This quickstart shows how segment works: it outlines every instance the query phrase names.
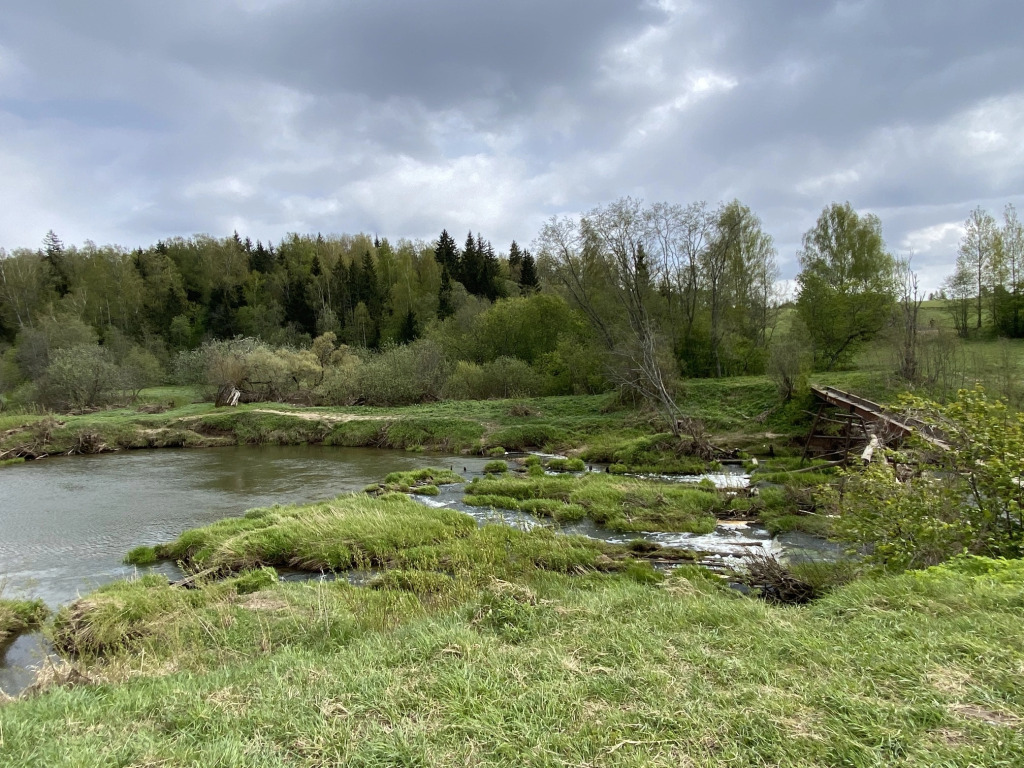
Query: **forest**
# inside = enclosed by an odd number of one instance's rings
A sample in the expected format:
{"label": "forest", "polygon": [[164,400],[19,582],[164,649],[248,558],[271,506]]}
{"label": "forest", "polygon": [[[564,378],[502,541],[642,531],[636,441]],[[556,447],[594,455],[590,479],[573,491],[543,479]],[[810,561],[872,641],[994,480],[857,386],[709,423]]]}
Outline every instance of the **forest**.
{"label": "forest", "polygon": [[[882,333],[893,339],[895,367],[911,384],[938,375],[916,330],[922,299],[909,261],[888,251],[877,216],[857,213],[849,203],[830,203],[803,238],[796,296],[781,294],[775,244],[755,213],[741,203],[649,204],[625,197],[580,215],[551,218],[526,249],[514,241],[501,252],[480,233],[469,232],[462,246],[444,229],[434,242],[359,235],[289,235],[277,243],[254,242],[243,235],[174,237],[134,251],[117,245],[67,245],[51,230],[38,249],[0,250],[0,406],[78,409],[132,401],[144,387],[169,383],[238,387],[247,400],[273,400],[320,405],[356,404],[395,405],[450,399],[593,393],[615,388],[652,402],[670,416],[679,379],[770,373],[787,398],[812,369],[831,370],[848,365],[859,348]],[[1002,229],[980,208],[968,218],[956,274],[950,277],[941,298],[962,335],[984,331],[1009,336],[1021,334],[1021,226],[1010,206]]]}

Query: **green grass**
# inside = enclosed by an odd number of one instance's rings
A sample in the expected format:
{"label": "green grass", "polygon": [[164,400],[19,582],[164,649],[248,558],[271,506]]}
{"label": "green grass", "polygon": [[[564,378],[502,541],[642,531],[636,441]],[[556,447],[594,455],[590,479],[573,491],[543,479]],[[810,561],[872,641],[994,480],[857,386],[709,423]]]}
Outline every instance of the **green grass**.
{"label": "green grass", "polygon": [[440,491],[437,486],[465,482],[464,478],[450,469],[436,468],[425,468],[417,470],[388,473],[383,483],[369,485],[363,490],[367,493],[378,494],[395,492],[402,493],[414,493],[422,495],[438,495]]}
{"label": "green grass", "polygon": [[101,684],[54,687],[40,695],[4,706],[0,761],[6,766],[150,765],[315,766],[331,765],[632,766],[1017,766],[1024,749],[1024,688],[1019,684],[1024,655],[1022,563],[977,561],[927,572],[855,582],[806,607],[778,607],[735,595],[690,568],[661,581],[647,575],[534,573],[528,578],[486,582],[456,602],[433,603],[448,581],[414,572],[396,572],[369,591],[344,584],[279,584],[247,596],[225,583],[185,592],[147,581],[112,588],[89,599],[118,601],[122,615],[147,602],[154,636],[141,635],[102,664],[82,668]]}
{"label": "green grass", "polygon": [[196,569],[214,569],[236,572],[260,566],[276,566],[318,570],[338,570],[381,566],[393,561],[406,549],[435,545],[471,535],[477,529],[473,519],[457,511],[430,509],[399,493],[387,493],[376,498],[355,494],[312,505],[270,508],[251,511],[241,518],[229,518],[205,527],[185,532],[175,541],[155,548],[158,557],[181,561]]}
{"label": "green grass", "polygon": [[[26,446],[36,453],[58,454],[71,451],[254,444],[314,444],[476,453],[482,455],[531,448],[573,453],[585,461],[608,461],[627,465],[633,471],[672,472],[701,472],[708,466],[686,454],[686,443],[660,431],[664,426],[649,411],[618,405],[610,395],[535,398],[525,401],[450,401],[395,408],[346,407],[306,408],[274,403],[247,404],[229,409],[215,409],[212,404],[191,402],[195,393],[187,388],[159,388],[146,394],[150,405],[171,406],[168,410],[125,408],[72,416],[11,415],[0,417],[0,451]],[[765,430],[795,434],[800,425],[754,419],[771,405],[774,390],[764,376],[688,383],[682,406],[689,415],[706,420],[709,428],[724,430],[720,442],[735,447],[766,448]]]}
{"label": "green grass", "polygon": [[[466,501],[470,504],[522,510],[550,516],[558,520],[574,520],[585,515],[597,523],[618,531],[685,531],[705,534],[715,528],[714,512],[725,508],[725,497],[717,492],[671,483],[663,483],[598,473],[589,473],[582,476],[501,477],[476,479],[466,486]],[[537,501],[546,502],[542,504],[530,504]]]}
{"label": "green grass", "polygon": [[552,471],[563,472],[581,472],[586,470],[586,464],[581,458],[571,458],[563,459],[559,458],[549,459],[546,463],[546,468]]}
{"label": "green grass", "polygon": [[38,628],[49,615],[49,611],[41,600],[14,600],[0,598],[0,648],[4,647],[5,643],[17,635],[31,629]]}

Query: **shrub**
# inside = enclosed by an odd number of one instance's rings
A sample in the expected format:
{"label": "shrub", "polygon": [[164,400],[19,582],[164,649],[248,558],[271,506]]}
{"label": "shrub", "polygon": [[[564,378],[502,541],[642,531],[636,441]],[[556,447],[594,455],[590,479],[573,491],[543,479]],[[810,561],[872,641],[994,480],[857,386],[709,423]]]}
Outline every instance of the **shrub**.
{"label": "shrub", "polygon": [[388,347],[379,354],[368,359],[359,369],[359,393],[366,404],[376,406],[397,406],[432,401],[440,399],[445,382],[448,378],[449,368],[440,345],[430,340],[422,339],[407,345]]}
{"label": "shrub", "polygon": [[842,493],[832,490],[822,494],[823,500],[839,513],[835,533],[864,552],[869,562],[891,569],[922,568],[937,564],[963,552],[994,557],[1020,557],[1024,552],[1024,516],[1022,512],[1020,478],[1024,477],[1024,414],[1011,412],[1004,402],[989,400],[981,387],[971,390],[961,390],[956,400],[947,406],[907,397],[903,406],[942,438],[948,450],[930,449],[919,471],[908,477],[887,463],[873,463],[863,470],[848,472]]}

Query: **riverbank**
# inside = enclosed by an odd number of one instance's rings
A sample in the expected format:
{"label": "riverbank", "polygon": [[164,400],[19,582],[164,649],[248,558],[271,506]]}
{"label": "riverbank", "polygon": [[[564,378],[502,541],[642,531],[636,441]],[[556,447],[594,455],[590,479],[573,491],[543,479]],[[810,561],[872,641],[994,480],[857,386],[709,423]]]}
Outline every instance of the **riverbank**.
{"label": "riverbank", "polygon": [[[397,408],[307,408],[278,404],[249,404],[230,409],[215,409],[211,403],[184,403],[176,389],[173,396],[161,399],[158,392],[148,393],[143,407],[68,416],[0,416],[0,459],[155,447],[194,447],[233,444],[277,444],[322,443],[330,445],[436,450],[483,454],[532,448],[554,452],[570,452],[591,461],[604,461],[663,471],[691,471],[697,466],[664,431],[664,425],[649,413],[616,402],[613,396],[605,395],[476,401],[449,401]],[[687,383],[686,416],[699,419],[715,442],[726,448],[766,453],[770,444],[780,447],[800,431],[793,418],[800,416],[799,408],[778,408],[774,387],[764,376],[739,379]]]}
{"label": "riverbank", "polygon": [[179,388],[167,391],[172,395],[161,400],[161,390],[150,391],[142,407],[73,415],[3,416],[0,420],[0,459],[15,460],[70,454],[90,454],[139,449],[179,447],[204,448],[234,445],[315,445],[386,448],[499,457],[510,451],[533,450],[567,455],[623,473],[701,473],[718,468],[716,456],[735,455],[760,458],[754,480],[776,487],[764,489],[760,518],[773,533],[800,530],[819,535],[828,533],[825,521],[805,514],[816,510],[811,486],[829,481],[827,476],[788,474],[797,465],[789,457],[800,455],[799,439],[807,428],[804,404],[795,401],[780,407],[772,384],[764,376],[723,380],[687,382],[686,416],[701,421],[703,446],[719,449],[694,456],[692,437],[677,438],[663,430],[665,425],[649,413],[617,402],[611,395],[476,401],[449,401],[399,408],[310,408],[264,403],[217,409],[211,403],[188,403]]}
{"label": "riverbank", "polygon": [[[1024,655],[1024,630],[1019,621],[1024,574],[1021,563],[975,559],[917,573],[856,581],[807,606],[774,606],[731,590],[707,571],[684,565],[665,576],[630,550],[547,530],[476,524],[451,511],[431,509],[403,495],[353,495],[314,505],[263,510],[186,533],[161,552],[212,572],[192,588],[174,587],[159,575],[109,585],[63,610],[55,622],[54,639],[75,662],[50,672],[55,682],[36,695],[4,706],[0,761],[5,765],[159,764],[250,765],[781,765],[1013,765],[1023,749],[1024,695],[1019,684]],[[344,581],[281,582],[267,561],[301,567],[359,567],[366,575],[365,587]]]}
{"label": "riverbank", "polygon": [[14,600],[0,598],[0,650],[4,649],[16,636],[27,631],[40,627],[50,613],[43,602],[39,600]]}

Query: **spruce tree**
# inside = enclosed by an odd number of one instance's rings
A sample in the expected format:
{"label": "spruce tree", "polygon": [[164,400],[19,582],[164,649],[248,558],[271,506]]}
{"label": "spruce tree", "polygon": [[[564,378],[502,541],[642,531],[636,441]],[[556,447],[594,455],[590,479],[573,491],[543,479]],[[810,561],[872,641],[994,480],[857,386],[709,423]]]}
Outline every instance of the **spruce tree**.
{"label": "spruce tree", "polygon": [[50,265],[54,279],[54,286],[59,296],[65,296],[70,291],[70,282],[64,254],[64,244],[52,229],[47,232],[43,242],[44,246],[43,255],[44,260]]}
{"label": "spruce tree", "polygon": [[488,241],[483,250],[481,279],[480,283],[481,294],[493,301],[505,294],[501,278],[501,266],[492,244]]}
{"label": "spruce tree", "polygon": [[482,269],[482,256],[477,247],[477,240],[470,230],[467,237],[461,260],[461,268],[457,275],[459,280],[470,294],[480,295],[480,281]]}
{"label": "spruce tree", "polygon": [[459,272],[459,254],[457,246],[454,240],[449,234],[447,230],[443,230],[439,238],[437,246],[435,248],[435,258],[442,267],[447,269],[450,275],[458,276]]}
{"label": "spruce tree", "polygon": [[439,319],[443,320],[451,316],[454,312],[451,278],[447,267],[442,267],[441,281],[438,296],[438,304],[437,315]]}
{"label": "spruce tree", "polygon": [[415,314],[411,308],[407,312],[399,329],[398,336],[398,341],[403,344],[415,341],[419,335],[419,329]]}
{"label": "spruce tree", "polygon": [[523,293],[533,292],[539,288],[539,282],[537,274],[535,260],[528,250],[523,253],[519,284]]}
{"label": "spruce tree", "polygon": [[509,269],[509,276],[512,281],[517,282],[519,281],[522,266],[523,254],[519,247],[517,242],[513,240],[510,246],[508,259]]}
{"label": "spruce tree", "polygon": [[272,271],[274,264],[274,255],[272,249],[265,248],[262,243],[258,240],[255,247],[250,254],[249,259],[249,267],[251,271],[267,274]]}

